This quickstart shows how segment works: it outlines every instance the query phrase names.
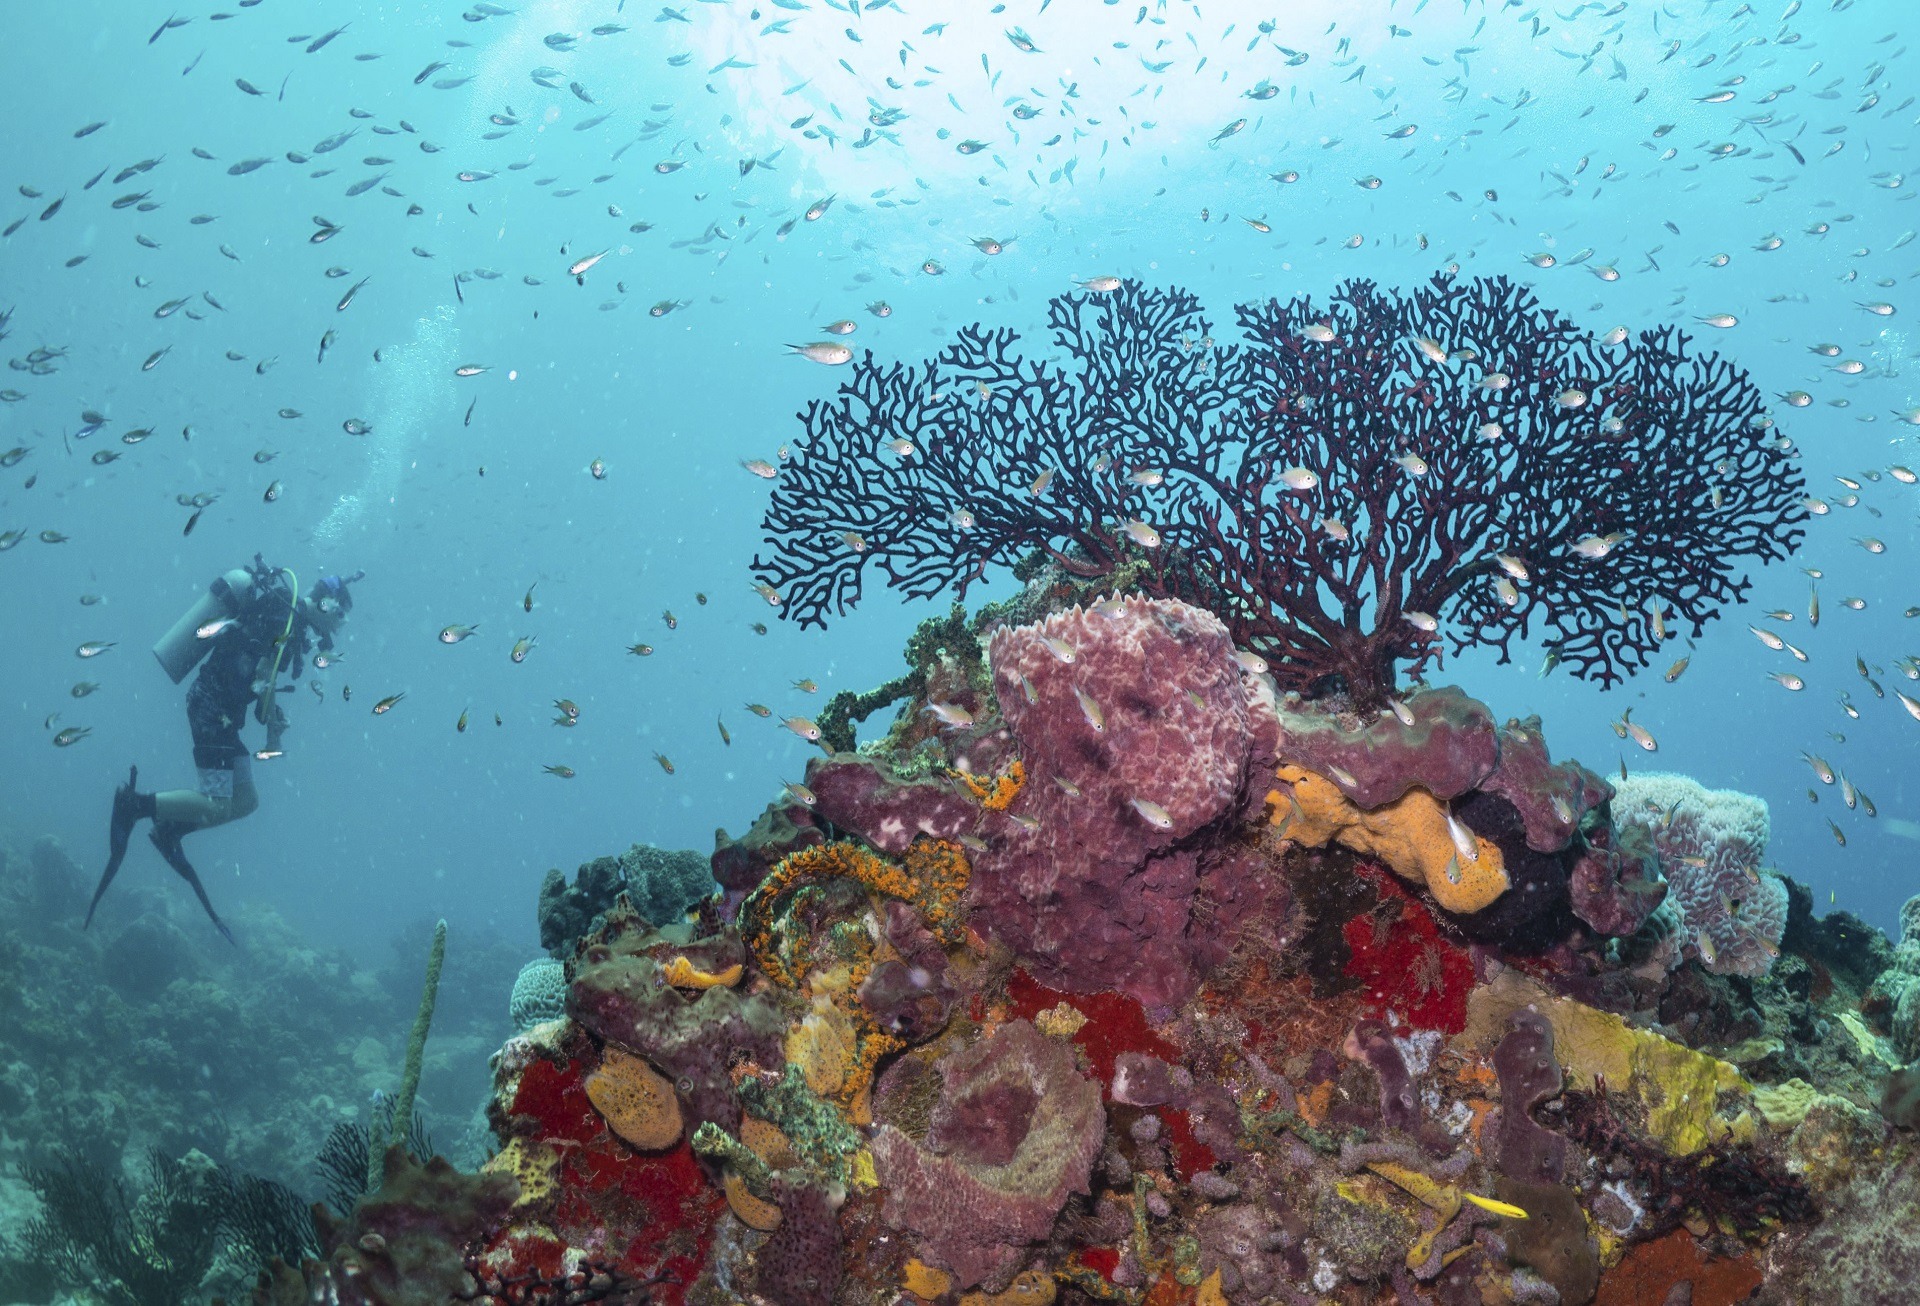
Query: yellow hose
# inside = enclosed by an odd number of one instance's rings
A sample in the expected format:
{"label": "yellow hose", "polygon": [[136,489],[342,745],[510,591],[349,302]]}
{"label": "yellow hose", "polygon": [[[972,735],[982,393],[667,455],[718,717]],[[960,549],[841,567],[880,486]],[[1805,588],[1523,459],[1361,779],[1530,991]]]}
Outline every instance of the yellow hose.
{"label": "yellow hose", "polygon": [[291,568],[280,568],[288,578],[291,590],[289,612],[282,634],[276,641],[273,665],[256,705],[256,719],[263,724],[269,724],[277,695],[277,679],[285,648],[290,639],[291,627],[297,607],[299,595],[297,577]]}

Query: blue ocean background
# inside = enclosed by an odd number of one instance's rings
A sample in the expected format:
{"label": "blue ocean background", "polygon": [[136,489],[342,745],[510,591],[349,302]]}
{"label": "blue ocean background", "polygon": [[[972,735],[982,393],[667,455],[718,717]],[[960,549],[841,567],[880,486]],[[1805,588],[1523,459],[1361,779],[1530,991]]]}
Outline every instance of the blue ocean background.
{"label": "blue ocean background", "polygon": [[[290,696],[286,756],[258,766],[261,810],[186,844],[224,915],[271,907],[313,944],[384,957],[395,934],[444,915],[455,941],[491,933],[536,953],[533,895],[542,873],[643,842],[708,851],[718,826],[739,834],[814,750],[777,722],[899,673],[904,637],[940,604],[904,604],[873,579],[857,612],[823,631],[794,629],[749,586],[767,484],[739,466],[797,438],[796,412],[845,374],[785,353],[843,317],[879,359],[921,359],[974,320],[1043,338],[1046,298],[1100,273],[1192,288],[1228,344],[1236,300],[1328,292],[1349,276],[1408,286],[1445,268],[1515,277],[1593,331],[1678,321],[1778,394],[1807,390],[1810,405],[1776,409],[1818,497],[1847,495],[1835,478],[1920,459],[1901,414],[1913,411],[1913,56],[1889,4],[1092,4],[929,5],[516,3],[476,8],[266,2],[159,32],[169,5],[39,6],[13,14],[0,101],[7,127],[0,308],[13,310],[4,356],[60,349],[53,375],[1,374],[0,447],[30,450],[0,481],[0,528],[28,532],[0,561],[1,821],[22,837],[55,834],[90,874],[104,858],[110,792],[132,762],[149,784],[193,784],[182,696],[146,651],[215,576],[259,553],[311,580],[365,568],[337,664]],[[1811,524],[1799,557],[1758,574],[1747,602],[1712,625],[1677,683],[1650,672],[1610,692],[1541,671],[1538,646],[1504,666],[1471,652],[1437,670],[1507,715],[1542,714],[1555,756],[1673,770],[1766,797],[1774,812],[1770,863],[1884,928],[1916,884],[1915,721],[1891,695],[1914,687],[1892,660],[1920,652],[1914,488],[1882,478]],[[1802,750],[1830,760],[1878,805],[1872,820],[1815,780]],[[181,888],[140,839],[121,881]],[[1758,645],[1746,624],[1775,625],[1810,654],[1804,668]],[[1651,756],[1609,728],[1628,707],[1660,742]],[[1821,569],[1822,622],[1808,630],[1806,567]],[[1809,347],[1825,341],[1866,366],[1848,377]],[[216,494],[190,536],[177,495]],[[437,642],[448,623],[478,623],[464,644]],[[560,698],[579,704],[576,727],[551,724]],[[1807,690],[1785,692],[1767,672],[1801,671]],[[49,742],[66,725],[93,731],[68,749]],[[117,641],[94,661],[74,657],[86,640]],[[905,113],[865,138],[875,108]],[[569,265],[608,250],[576,285]],[[343,231],[314,245],[316,214]],[[84,409],[110,420],[80,440]],[[1012,591],[1002,575],[969,603]]]}

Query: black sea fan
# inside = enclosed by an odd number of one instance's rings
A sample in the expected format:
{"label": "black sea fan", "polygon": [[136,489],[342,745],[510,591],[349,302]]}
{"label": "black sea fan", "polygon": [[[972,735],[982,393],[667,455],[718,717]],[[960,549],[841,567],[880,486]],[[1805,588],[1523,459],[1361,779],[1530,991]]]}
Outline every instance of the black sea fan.
{"label": "black sea fan", "polygon": [[1508,280],[1440,277],[1406,295],[1352,280],[1324,308],[1304,298],[1239,306],[1242,345],[1217,347],[1192,295],[1126,283],[1110,295],[1065,295],[1050,301],[1051,357],[1025,358],[1012,331],[968,328],[936,358],[913,367],[862,358],[834,402],[816,402],[802,415],[808,434],[777,486],[764,523],[774,553],[754,565],[801,624],[820,624],[857,601],[868,564],[910,597],[966,588],[990,567],[1042,549],[1078,575],[1102,575],[1123,564],[1139,589],[1198,602],[1222,616],[1240,644],[1268,657],[1282,686],[1312,692],[1341,688],[1368,704],[1392,689],[1397,663],[1417,673],[1447,640],[1500,650],[1536,631],[1574,674],[1610,684],[1648,664],[1664,638],[1692,633],[1748,586],[1740,562],[1782,558],[1799,542],[1804,484],[1747,374],[1668,328],[1594,338]]}
{"label": "black sea fan", "polygon": [[225,1227],[232,1257],[258,1270],[267,1268],[275,1258],[289,1265],[299,1265],[303,1259],[325,1254],[314,1221],[312,1204],[284,1185],[258,1176],[228,1173],[225,1200]]}
{"label": "black sea fan", "polygon": [[[338,1217],[347,1218],[368,1190],[370,1131],[368,1124],[355,1121],[342,1121],[333,1126],[312,1163],[326,1204]],[[416,1107],[411,1117],[405,1142],[407,1153],[422,1164],[437,1154],[424,1113]],[[371,1111],[383,1137],[391,1137],[395,1098],[382,1093]]]}
{"label": "black sea fan", "polygon": [[[1392,686],[1395,661],[1423,665],[1444,633],[1456,647],[1493,646],[1506,661],[1512,640],[1539,631],[1550,653],[1577,675],[1609,685],[1647,665],[1665,638],[1700,634],[1707,620],[1748,587],[1739,561],[1783,559],[1801,538],[1803,483],[1749,376],[1721,357],[1697,354],[1674,327],[1594,338],[1508,280],[1439,278],[1405,296],[1349,281],[1324,311],[1305,299],[1240,307],[1256,417],[1233,476],[1192,497],[1190,511],[1210,525],[1217,501],[1231,514],[1227,529],[1209,530],[1200,575],[1220,585],[1238,638],[1314,677],[1336,675],[1357,693]],[[1303,492],[1275,491],[1267,470],[1292,465],[1313,469],[1319,484]]]}
{"label": "black sea fan", "polygon": [[96,1286],[115,1306],[182,1306],[199,1287],[220,1248],[227,1193],[223,1175],[216,1168],[197,1169],[154,1150],[147,1159],[148,1187],[138,1195],[130,1192],[118,1175],[77,1153],[67,1153],[53,1166],[24,1168],[23,1176],[41,1202],[42,1212],[25,1230],[21,1245],[29,1261],[48,1268],[67,1286]]}
{"label": "black sea fan", "polygon": [[928,598],[951,586],[962,595],[994,565],[1010,565],[1032,549],[1045,550],[1077,574],[1099,576],[1137,549],[1123,532],[1126,519],[1145,520],[1165,497],[1143,482],[1178,449],[1211,447],[1223,440],[1222,420],[1238,416],[1248,382],[1219,363],[1234,351],[1214,351],[1196,299],[1186,291],[1149,288],[1128,280],[1112,294],[1059,296],[1048,303],[1056,356],[1029,359],[1011,328],[966,327],[936,358],[915,365],[879,363],[866,352],[834,400],[813,402],[801,416],[806,433],[780,477],[763,524],[774,553],[755,560],[755,571],[781,596],[783,616],[818,626],[856,604],[869,565],[909,597]]}

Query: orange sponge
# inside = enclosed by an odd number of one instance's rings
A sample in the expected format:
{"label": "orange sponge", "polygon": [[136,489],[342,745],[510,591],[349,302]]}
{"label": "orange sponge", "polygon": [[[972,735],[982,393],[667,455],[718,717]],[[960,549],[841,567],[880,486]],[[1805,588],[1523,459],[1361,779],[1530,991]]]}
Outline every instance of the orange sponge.
{"label": "orange sponge", "polygon": [[1488,906],[1510,887],[1501,851],[1495,843],[1475,834],[1476,857],[1461,859],[1448,828],[1446,808],[1426,790],[1416,787],[1395,801],[1370,811],[1359,808],[1329,779],[1291,764],[1281,766],[1276,774],[1283,785],[1269,794],[1273,822],[1288,839],[1316,848],[1334,841],[1364,856],[1376,858],[1406,880],[1425,886],[1436,902],[1450,912],[1471,913]]}
{"label": "orange sponge", "polygon": [[[753,1194],[739,1174],[729,1166],[723,1177],[723,1190],[734,1214],[752,1228],[766,1233],[778,1228],[783,1216],[778,1206]],[[742,1116],[740,1142],[774,1170],[784,1169],[798,1164],[788,1139],[778,1128],[753,1116]]]}
{"label": "orange sponge", "polygon": [[672,1147],[679,1141],[683,1127],[682,1115],[672,1085],[649,1066],[645,1060],[611,1045],[604,1049],[600,1066],[584,1079],[584,1088],[590,1101],[611,1129],[637,1150],[656,1151]]}

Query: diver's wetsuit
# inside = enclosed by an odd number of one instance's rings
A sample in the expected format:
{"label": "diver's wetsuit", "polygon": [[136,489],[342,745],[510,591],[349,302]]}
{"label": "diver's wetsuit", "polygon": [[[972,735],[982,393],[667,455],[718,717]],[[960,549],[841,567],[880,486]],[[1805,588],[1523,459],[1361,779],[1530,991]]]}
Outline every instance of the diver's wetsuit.
{"label": "diver's wetsuit", "polygon": [[275,672],[273,657],[278,641],[286,639],[277,670],[296,678],[302,672],[310,634],[306,622],[294,614],[294,594],[287,574],[268,570],[256,556],[251,585],[243,595],[226,588],[224,577],[214,583],[235,619],[217,633],[186,699],[200,787],[142,795],[137,789],[137,766],[116,794],[110,830],[110,856],[87,911],[86,926],[118,871],[133,824],[147,816],[154,821],[149,838],[170,866],[188,883],[215,926],[231,944],[233,936],[215,911],[200,879],[180,847],[185,834],[244,817],[259,805],[251,774],[251,755],[239,737],[250,706],[257,701],[254,677]]}
{"label": "diver's wetsuit", "polygon": [[[252,781],[250,754],[239,733],[256,698],[254,678],[264,658],[270,667],[275,643],[286,629],[290,597],[283,578],[277,572],[242,610],[236,621],[218,634],[187,695],[187,710],[200,789],[165,791],[156,795],[157,820],[202,829],[244,817],[259,805]],[[281,671],[293,679],[301,674],[310,636],[305,624],[296,618],[281,663]]]}

